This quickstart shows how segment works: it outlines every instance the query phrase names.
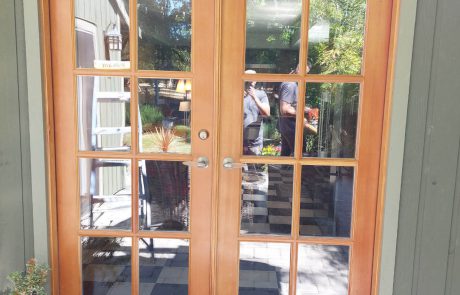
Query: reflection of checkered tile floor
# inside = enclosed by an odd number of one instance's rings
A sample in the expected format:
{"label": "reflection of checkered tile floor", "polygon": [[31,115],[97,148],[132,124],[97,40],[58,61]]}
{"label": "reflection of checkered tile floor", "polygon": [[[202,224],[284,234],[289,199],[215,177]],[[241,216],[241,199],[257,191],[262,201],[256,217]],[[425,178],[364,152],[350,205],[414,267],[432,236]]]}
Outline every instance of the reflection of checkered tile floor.
{"label": "reflection of checkered tile floor", "polygon": [[[188,295],[188,245],[180,240],[163,240],[155,240],[154,244],[153,259],[152,254],[145,246],[141,240],[140,245],[141,248],[139,262],[139,290],[141,295]],[[122,295],[131,294],[131,268],[129,257],[126,252],[120,251],[115,251],[113,256],[106,259],[94,258],[85,258],[83,266],[83,295]],[[109,253],[109,251],[99,251],[93,257]]]}
{"label": "reflection of checkered tile floor", "polygon": [[[268,294],[285,295],[289,295],[290,253],[290,245],[287,243],[262,243],[242,242],[240,249],[240,268],[239,295],[264,295]],[[348,247],[340,246],[301,245],[299,248],[297,282],[297,295],[346,295],[348,291]]]}
{"label": "reflection of checkered tile floor", "polygon": [[[247,170],[243,172],[243,193],[241,229],[242,233],[275,234],[291,234],[292,211],[293,170],[290,166],[268,165],[268,173],[264,172],[262,168],[249,166]],[[330,216],[331,200],[326,199],[322,199],[307,190],[302,190],[300,218],[300,230],[302,235],[330,235],[333,230],[333,220]],[[255,180],[256,176],[248,181],[244,180],[247,174],[250,179],[255,173],[259,179]],[[318,181],[324,182],[324,178]]]}

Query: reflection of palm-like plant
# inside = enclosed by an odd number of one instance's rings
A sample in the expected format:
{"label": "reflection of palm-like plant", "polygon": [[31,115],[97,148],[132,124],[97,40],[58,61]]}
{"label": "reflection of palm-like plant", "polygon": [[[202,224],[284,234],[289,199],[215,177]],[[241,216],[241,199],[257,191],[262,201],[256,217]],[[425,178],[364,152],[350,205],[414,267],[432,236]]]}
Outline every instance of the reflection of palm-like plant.
{"label": "reflection of palm-like plant", "polygon": [[162,127],[160,128],[155,128],[154,139],[154,145],[159,148],[162,152],[168,152],[173,143],[176,141],[175,133],[174,130],[170,129],[166,129]]}

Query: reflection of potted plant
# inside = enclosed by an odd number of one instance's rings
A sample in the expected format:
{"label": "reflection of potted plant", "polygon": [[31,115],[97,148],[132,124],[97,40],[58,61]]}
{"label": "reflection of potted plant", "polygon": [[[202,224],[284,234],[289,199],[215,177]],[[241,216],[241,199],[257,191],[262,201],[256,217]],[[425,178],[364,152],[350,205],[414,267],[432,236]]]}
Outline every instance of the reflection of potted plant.
{"label": "reflection of potted plant", "polygon": [[173,112],[173,110],[167,105],[163,105],[162,112],[164,116],[163,120],[162,121],[162,127],[166,129],[172,129],[176,118],[172,116]]}
{"label": "reflection of potted plant", "polygon": [[161,211],[156,213],[156,217],[161,219],[161,225],[159,225],[158,230],[185,230],[188,224],[188,210],[189,206],[188,193],[189,189],[188,172],[188,168],[179,162],[163,161],[147,161],[147,170],[149,189],[151,195],[154,203],[158,205],[157,209],[161,209]]}
{"label": "reflection of potted plant", "polygon": [[165,129],[164,127],[158,128],[156,126],[154,136],[154,145],[158,148],[163,152],[168,152],[173,144],[176,140],[175,133],[173,129]]}

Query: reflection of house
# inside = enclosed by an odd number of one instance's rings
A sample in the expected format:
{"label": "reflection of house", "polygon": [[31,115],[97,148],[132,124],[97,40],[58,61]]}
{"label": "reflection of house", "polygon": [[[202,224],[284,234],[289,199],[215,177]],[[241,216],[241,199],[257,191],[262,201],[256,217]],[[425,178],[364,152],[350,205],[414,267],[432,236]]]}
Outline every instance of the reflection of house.
{"label": "reflection of house", "polygon": [[[131,132],[128,117],[130,96],[128,80],[123,77],[101,77],[81,76],[77,79],[79,122],[79,146],[82,151],[109,150],[122,152],[129,150],[125,136]],[[76,66],[80,68],[90,68],[97,67],[112,68],[129,67],[129,63],[122,64],[122,49],[127,47],[129,32],[129,18],[125,1],[119,0],[100,1],[88,0],[75,1],[75,11],[76,51],[77,55]],[[114,194],[118,191],[128,189],[130,180],[124,165],[113,164],[109,161],[93,161],[85,159],[80,162],[80,193],[82,197],[91,196],[89,206],[82,206],[82,216],[92,211],[93,202],[97,201],[93,196],[109,196]],[[108,198],[102,198],[102,203]],[[100,11],[100,15],[93,12]]]}
{"label": "reflection of house", "polygon": [[[80,0],[75,2],[75,6],[77,49],[77,65],[80,67],[93,67],[96,61],[108,60],[113,61],[121,61],[122,48],[127,48],[129,40],[129,21],[128,8],[123,0],[108,0],[104,1],[98,0]],[[92,48],[94,48],[94,58],[84,63],[78,61],[79,54],[92,55]],[[99,11],[101,14],[95,14],[94,11]],[[119,40],[113,39],[118,36]]]}

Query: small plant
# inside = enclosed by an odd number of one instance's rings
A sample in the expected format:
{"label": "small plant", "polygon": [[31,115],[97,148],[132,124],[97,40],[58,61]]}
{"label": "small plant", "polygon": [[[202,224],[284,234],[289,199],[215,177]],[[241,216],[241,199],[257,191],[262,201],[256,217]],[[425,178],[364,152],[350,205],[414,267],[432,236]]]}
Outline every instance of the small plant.
{"label": "small plant", "polygon": [[160,109],[150,105],[142,105],[140,108],[141,119],[143,124],[149,124],[156,125],[161,123],[164,117],[161,110]]}
{"label": "small plant", "polygon": [[281,148],[279,146],[275,146],[270,144],[270,145],[263,147],[262,151],[262,155],[265,156],[280,156],[281,152]]}
{"label": "small plant", "polygon": [[166,129],[162,127],[158,129],[156,126],[155,131],[154,138],[155,138],[154,142],[155,146],[159,148],[162,152],[168,152],[171,146],[176,140],[175,134],[174,130],[170,129]]}
{"label": "small plant", "polygon": [[14,272],[9,275],[8,278],[13,284],[13,289],[6,294],[19,295],[46,295],[45,286],[48,273],[49,269],[46,265],[42,264],[38,264],[36,259],[31,258],[26,264],[26,272]]}

